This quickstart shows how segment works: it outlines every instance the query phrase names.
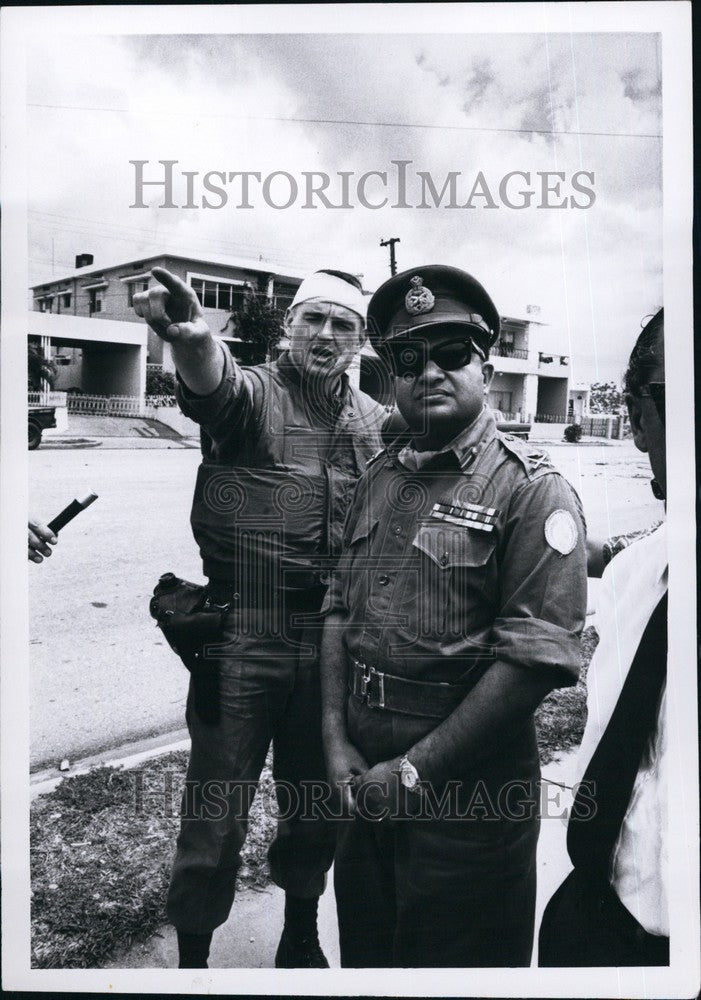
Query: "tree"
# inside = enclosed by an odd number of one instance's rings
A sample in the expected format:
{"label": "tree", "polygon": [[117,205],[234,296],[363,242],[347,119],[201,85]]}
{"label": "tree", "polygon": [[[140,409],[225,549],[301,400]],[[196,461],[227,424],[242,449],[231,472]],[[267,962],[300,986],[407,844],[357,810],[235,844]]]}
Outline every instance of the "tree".
{"label": "tree", "polygon": [[235,333],[240,339],[253,345],[255,357],[251,363],[264,362],[269,356],[271,351],[279,342],[282,336],[283,312],[275,308],[271,301],[261,292],[247,287],[243,306],[237,310],[232,310],[231,322],[233,322]]}
{"label": "tree", "polygon": [[39,391],[44,387],[43,382],[48,383],[49,388],[53,388],[57,374],[57,368],[54,361],[46,357],[42,349],[29,343],[28,348],[28,390],[33,391]]}
{"label": "tree", "polygon": [[625,398],[621,387],[617,386],[613,381],[606,383],[593,383],[590,388],[589,412],[593,414],[601,413],[612,414],[618,414],[625,405]]}
{"label": "tree", "polygon": [[151,396],[175,396],[175,377],[172,372],[151,370],[147,371],[146,380],[146,395]]}

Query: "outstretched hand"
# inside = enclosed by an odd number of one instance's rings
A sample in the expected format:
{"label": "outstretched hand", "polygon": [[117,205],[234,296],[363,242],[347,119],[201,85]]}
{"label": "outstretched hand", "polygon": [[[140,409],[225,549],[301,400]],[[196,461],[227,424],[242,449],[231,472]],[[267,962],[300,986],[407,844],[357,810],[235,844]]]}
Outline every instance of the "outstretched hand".
{"label": "outstretched hand", "polygon": [[209,328],[204,319],[203,310],[193,289],[181,279],[164,268],[154,267],[150,273],[160,284],[134,295],[133,303],[136,314],[145,319],[148,324],[161,339],[170,342],[194,344],[211,336]]}

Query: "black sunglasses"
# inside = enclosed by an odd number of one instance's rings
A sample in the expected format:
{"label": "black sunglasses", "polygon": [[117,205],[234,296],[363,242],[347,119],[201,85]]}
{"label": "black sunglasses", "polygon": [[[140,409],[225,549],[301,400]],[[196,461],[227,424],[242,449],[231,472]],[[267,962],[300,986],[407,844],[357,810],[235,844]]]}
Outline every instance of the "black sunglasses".
{"label": "black sunglasses", "polygon": [[430,349],[425,342],[414,341],[385,345],[385,351],[394,375],[398,377],[417,377],[422,373],[429,361],[433,361],[444,371],[455,371],[470,364],[473,354],[477,354],[483,362],[487,359],[484,351],[470,338],[464,338],[443,343]]}
{"label": "black sunglasses", "polygon": [[665,382],[651,382],[640,387],[639,392],[640,396],[652,399],[661,422],[665,426]]}

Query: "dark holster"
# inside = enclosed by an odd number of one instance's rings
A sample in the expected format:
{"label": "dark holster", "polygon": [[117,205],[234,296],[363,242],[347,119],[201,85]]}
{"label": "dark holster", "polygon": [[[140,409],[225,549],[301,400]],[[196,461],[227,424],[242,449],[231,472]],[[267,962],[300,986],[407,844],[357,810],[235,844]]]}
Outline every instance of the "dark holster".
{"label": "dark holster", "polygon": [[171,648],[177,653],[192,676],[193,684],[194,708],[203,722],[217,724],[220,717],[219,692],[219,659],[216,647],[222,640],[222,628],[228,609],[209,603],[206,587],[179,578],[170,572],[160,578],[150,602],[150,612]]}

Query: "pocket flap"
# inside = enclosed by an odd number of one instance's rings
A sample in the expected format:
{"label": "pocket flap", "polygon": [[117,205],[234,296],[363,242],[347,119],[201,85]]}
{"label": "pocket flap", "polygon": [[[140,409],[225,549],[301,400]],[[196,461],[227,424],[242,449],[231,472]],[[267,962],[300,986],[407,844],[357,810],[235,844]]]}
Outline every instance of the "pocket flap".
{"label": "pocket flap", "polygon": [[458,566],[482,566],[486,564],[495,548],[496,541],[492,534],[461,526],[453,526],[443,523],[425,523],[420,526],[412,544],[426,555],[442,570]]}
{"label": "pocket flap", "polygon": [[362,510],[361,511],[357,521],[353,528],[348,544],[352,545],[361,540],[371,536],[378,522],[378,517],[371,515],[368,509]]}

